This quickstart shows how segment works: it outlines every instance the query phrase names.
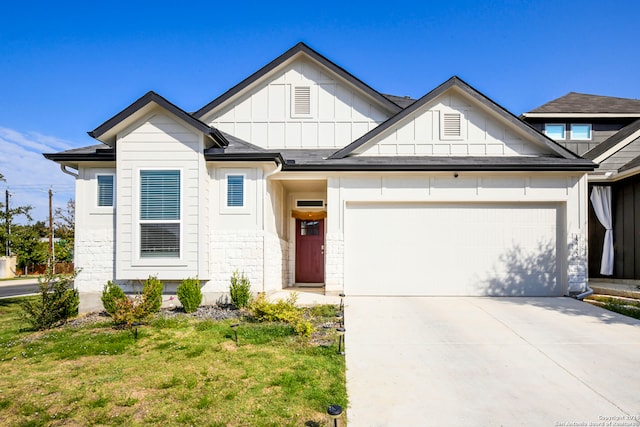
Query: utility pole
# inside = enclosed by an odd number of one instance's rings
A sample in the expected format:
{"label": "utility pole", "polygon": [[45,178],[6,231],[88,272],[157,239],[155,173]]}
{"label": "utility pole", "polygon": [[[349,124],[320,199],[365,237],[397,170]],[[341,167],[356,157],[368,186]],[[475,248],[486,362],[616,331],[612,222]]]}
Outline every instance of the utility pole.
{"label": "utility pole", "polygon": [[49,256],[52,273],[55,273],[54,246],[53,235],[53,221],[52,200],[53,191],[52,191],[51,187],[48,192],[49,198]]}
{"label": "utility pole", "polygon": [[10,228],[9,205],[9,199],[10,195],[8,187],[5,192],[6,199],[5,206],[5,233],[6,231],[5,238],[5,254],[8,258],[10,255],[10,244],[9,240],[10,236]]}

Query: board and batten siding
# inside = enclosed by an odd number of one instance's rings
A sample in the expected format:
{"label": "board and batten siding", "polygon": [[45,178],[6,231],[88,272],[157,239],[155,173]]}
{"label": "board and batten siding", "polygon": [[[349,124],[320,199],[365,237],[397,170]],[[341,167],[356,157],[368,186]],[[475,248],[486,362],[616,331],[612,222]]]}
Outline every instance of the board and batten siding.
{"label": "board and batten siding", "polygon": [[[369,156],[499,156],[541,155],[544,151],[513,131],[513,127],[487,113],[486,109],[467,101],[461,96],[447,92],[396,124],[358,150],[362,155]],[[443,137],[441,130],[442,114],[460,114],[460,138]]]}
{"label": "board and batten siding", "polygon": [[[205,117],[206,122],[222,131],[227,132],[239,138],[265,148],[342,148],[378,125],[389,117],[390,113],[365,96],[358,90],[335,76],[330,75],[329,71],[310,61],[299,57],[289,67],[275,75],[272,79],[259,85],[230,105],[216,112],[210,117]],[[292,109],[293,92],[297,86],[308,86],[310,90],[310,115],[295,115]]]}
{"label": "board and batten siding", "polygon": [[[558,233],[557,239],[560,248],[558,266],[561,270],[559,276],[563,288],[566,292],[582,288],[587,281],[587,227],[586,174],[545,172],[539,173],[459,173],[456,178],[453,173],[425,173],[414,174],[390,173],[383,176],[370,174],[333,175],[328,181],[327,204],[327,240],[326,244],[327,262],[326,291],[331,292],[342,291],[344,284],[344,262],[345,210],[349,203],[466,203],[552,203],[559,206]],[[375,237],[375,229],[370,235]]]}
{"label": "board and batten siding", "polygon": [[[209,274],[208,267],[208,228],[202,216],[206,214],[208,207],[201,204],[207,201],[207,177],[206,166],[202,153],[204,141],[200,134],[162,113],[157,113],[146,117],[119,134],[116,142],[118,151],[117,170],[117,196],[116,235],[117,248],[116,255],[116,280],[144,279],[150,275],[156,275],[162,280],[180,280],[185,278],[198,276],[201,280],[206,280]],[[139,257],[139,201],[140,195],[139,172],[145,169],[181,170],[181,245],[180,258],[147,259]]]}

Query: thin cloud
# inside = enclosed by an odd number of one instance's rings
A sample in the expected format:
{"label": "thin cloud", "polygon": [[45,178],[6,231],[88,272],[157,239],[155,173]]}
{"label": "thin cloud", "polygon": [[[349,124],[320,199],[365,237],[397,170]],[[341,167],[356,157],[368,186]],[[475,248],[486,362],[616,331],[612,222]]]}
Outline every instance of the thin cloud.
{"label": "thin cloud", "polygon": [[33,206],[32,217],[36,220],[44,220],[48,214],[48,197],[47,192],[50,187],[54,190],[54,206],[64,206],[67,200],[74,197],[74,179],[60,171],[59,165],[42,157],[43,152],[57,152],[71,147],[70,143],[56,137],[44,135],[33,132],[25,133],[8,128],[0,127],[0,172],[6,180],[0,188],[4,190],[8,188],[11,194],[10,206],[29,205]]}

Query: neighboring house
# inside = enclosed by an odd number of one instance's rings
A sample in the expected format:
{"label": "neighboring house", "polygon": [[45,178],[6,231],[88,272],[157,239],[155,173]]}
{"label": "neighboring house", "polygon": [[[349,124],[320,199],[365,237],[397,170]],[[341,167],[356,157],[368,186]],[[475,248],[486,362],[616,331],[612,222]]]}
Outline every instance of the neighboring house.
{"label": "neighboring house", "polygon": [[246,272],[255,291],[271,292],[294,285],[323,286],[326,293],[362,295],[562,295],[586,289],[587,172],[596,166],[541,134],[455,76],[417,100],[381,94],[301,42],[193,114],[188,113],[151,91],[89,133],[101,144],[44,156],[76,171],[76,265],[82,269],[76,280],[85,310],[98,298],[107,279],[126,285],[155,274],[170,287],[187,277],[199,277],[208,301],[228,291],[229,279],[235,268]]}
{"label": "neighboring house", "polygon": [[598,169],[588,175],[590,202],[589,207],[589,276],[594,278],[607,277],[619,279],[640,279],[640,100],[583,94],[571,92],[522,115],[524,120],[562,145],[599,165]]}

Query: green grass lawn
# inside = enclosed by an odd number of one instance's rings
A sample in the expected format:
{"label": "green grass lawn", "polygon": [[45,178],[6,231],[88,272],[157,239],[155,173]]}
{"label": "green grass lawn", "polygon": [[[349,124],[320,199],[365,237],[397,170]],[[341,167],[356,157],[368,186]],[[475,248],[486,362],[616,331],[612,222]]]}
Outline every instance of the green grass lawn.
{"label": "green grass lawn", "polygon": [[[336,354],[336,345],[317,345],[297,337],[289,325],[242,322],[238,329],[239,345],[235,343],[230,321],[201,321],[185,317],[167,318],[159,317],[139,329],[137,341],[130,331],[113,329],[108,321],[77,327],[64,327],[42,332],[23,331],[28,325],[20,320],[19,298],[0,300],[0,426],[161,425],[228,426],[332,426],[326,415],[327,406],[335,403],[346,407],[345,366],[344,357]],[[334,307],[313,308],[319,322],[330,322]]]}

